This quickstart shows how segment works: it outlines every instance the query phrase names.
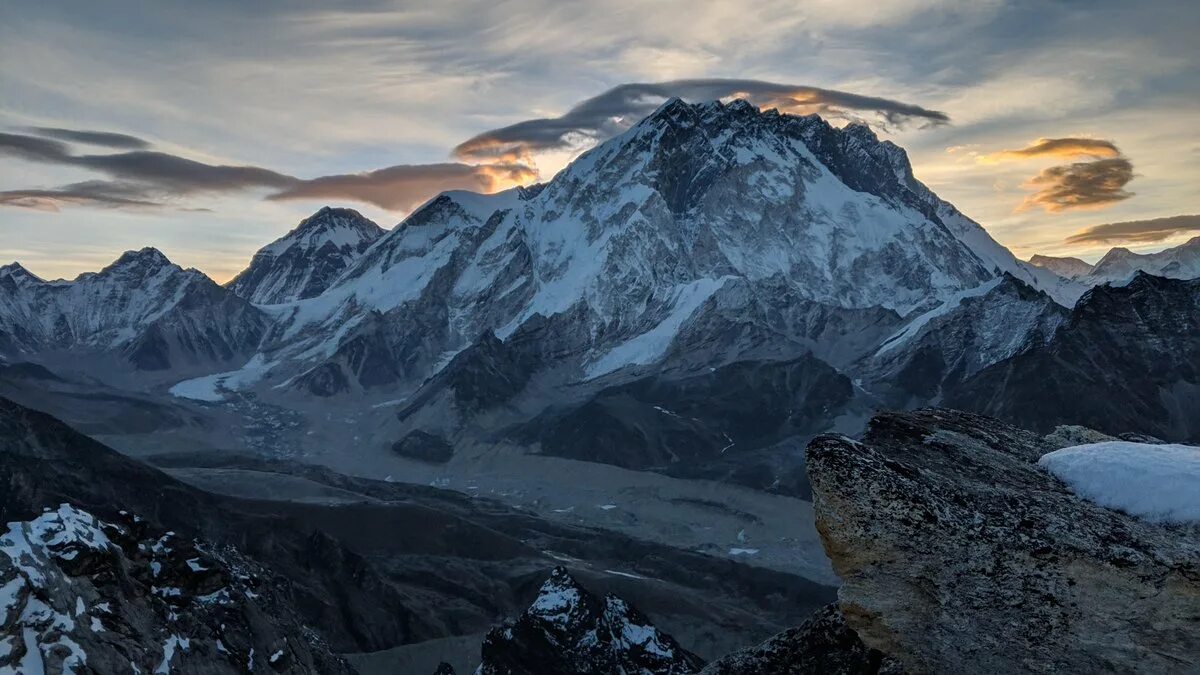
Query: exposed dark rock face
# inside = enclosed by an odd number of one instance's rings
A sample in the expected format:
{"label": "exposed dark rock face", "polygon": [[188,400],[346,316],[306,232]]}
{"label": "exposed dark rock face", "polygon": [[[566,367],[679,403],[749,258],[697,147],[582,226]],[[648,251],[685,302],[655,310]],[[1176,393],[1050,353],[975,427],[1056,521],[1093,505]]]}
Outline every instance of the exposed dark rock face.
{"label": "exposed dark rock face", "polygon": [[1200,438],[1200,280],[1174,280],[1138,273],[1127,286],[1099,286],[1086,293],[1050,342],[987,368],[947,393],[942,404],[996,416],[1027,428],[1047,431],[1059,424],[1079,424],[1112,434],[1136,431],[1170,441],[1194,441]]}
{"label": "exposed dark rock face", "polygon": [[445,463],[453,457],[453,448],[446,440],[439,436],[418,430],[411,432],[402,439],[393,444],[392,448],[393,452],[408,458],[431,463]]}
{"label": "exposed dark rock face", "polygon": [[831,434],[812,441],[807,452],[818,529],[835,570],[844,581],[838,600],[848,625],[867,645],[897,659],[911,672],[1186,672],[1200,661],[1200,534],[1195,527],[1152,524],[1080,499],[1035,462],[1058,442],[989,418],[950,410],[928,409],[909,413],[881,414],[873,419],[862,442]]}
{"label": "exposed dark rock face", "polygon": [[232,547],[215,547],[152,528],[141,518],[122,511],[114,522],[104,521],[65,503],[29,521],[10,522],[0,540],[0,656],[0,670],[21,673],[136,672],[241,673],[246,671],[345,673],[352,672],[316,632],[302,624],[286,583]]}
{"label": "exposed dark rock face", "polygon": [[818,358],[807,354],[791,360],[737,362],[694,375],[654,375],[602,390],[581,404],[565,409],[552,409],[519,428],[514,434],[525,441],[539,443],[543,454],[618,465],[627,468],[658,471],[682,477],[727,478],[761,488],[790,482],[789,473],[803,471],[798,451],[789,465],[786,449],[775,445],[798,435],[801,442],[829,425],[844,410],[854,394],[851,381]]}
{"label": "exposed dark rock face", "polygon": [[943,393],[987,367],[1049,342],[1069,312],[1048,296],[1005,273],[982,295],[964,298],[948,310],[937,309],[938,314],[917,328],[908,327],[893,336],[859,366],[866,374],[872,390],[897,406],[903,406],[913,401],[936,401]]}
{"label": "exposed dark rock face", "polygon": [[482,660],[478,675],[609,675],[613,673],[652,673],[664,675],[682,675],[696,672],[703,663],[699,658],[680,647],[672,637],[658,630],[637,610],[612,593],[601,600],[584,588],[562,568],[558,566],[542,586],[534,603],[521,616],[490,631],[485,638],[481,650]]}
{"label": "exposed dark rock face", "polygon": [[718,659],[700,671],[700,675],[897,675],[904,672],[899,663],[864,645],[853,630],[848,627],[836,603],[823,608],[801,626],[787,630],[756,646],[745,649]]}

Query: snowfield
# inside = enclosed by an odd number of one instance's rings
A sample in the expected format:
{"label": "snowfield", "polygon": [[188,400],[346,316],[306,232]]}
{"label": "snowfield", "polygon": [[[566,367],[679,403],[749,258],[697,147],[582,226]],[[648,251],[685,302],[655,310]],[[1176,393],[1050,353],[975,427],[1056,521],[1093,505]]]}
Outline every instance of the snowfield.
{"label": "snowfield", "polygon": [[1079,496],[1102,506],[1119,510],[1152,522],[1200,523],[1200,447],[1181,445],[1160,445],[1115,441],[1068,447],[1043,455],[1038,463],[1064,482]]}

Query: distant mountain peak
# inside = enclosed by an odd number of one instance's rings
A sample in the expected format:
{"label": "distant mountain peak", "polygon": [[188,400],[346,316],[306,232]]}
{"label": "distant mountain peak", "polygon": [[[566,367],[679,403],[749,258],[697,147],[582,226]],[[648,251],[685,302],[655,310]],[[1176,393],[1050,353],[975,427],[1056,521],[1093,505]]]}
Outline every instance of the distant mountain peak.
{"label": "distant mountain peak", "polygon": [[276,304],[320,295],[345,269],[387,231],[354,209],[325,206],[301,222],[284,236],[265,246],[256,253],[249,267],[231,281],[228,286],[238,295],[257,304]]}
{"label": "distant mountain peak", "polygon": [[1094,266],[1078,258],[1072,257],[1059,257],[1036,254],[1029,259],[1030,264],[1049,270],[1062,277],[1069,279],[1076,279],[1085,275],[1093,270]]}
{"label": "distant mountain peak", "polygon": [[183,270],[172,263],[161,251],[153,247],[145,247],[138,250],[132,250],[124,252],[112,263],[102,269],[98,274],[102,276],[108,276],[116,274],[141,276],[152,275],[157,273],[166,268],[175,268],[181,271]]}
{"label": "distant mountain peak", "polygon": [[15,261],[6,265],[0,266],[0,278],[9,278],[20,281],[27,281],[42,282],[42,279],[29,271],[18,262]]}

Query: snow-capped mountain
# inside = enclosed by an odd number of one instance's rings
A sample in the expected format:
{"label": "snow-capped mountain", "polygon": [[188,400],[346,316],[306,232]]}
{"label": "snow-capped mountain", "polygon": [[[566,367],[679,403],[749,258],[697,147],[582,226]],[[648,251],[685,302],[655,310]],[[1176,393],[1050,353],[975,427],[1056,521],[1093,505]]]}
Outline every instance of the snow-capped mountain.
{"label": "snow-capped mountain", "polygon": [[1090,273],[1095,267],[1091,264],[1076,257],[1061,257],[1047,256],[1038,254],[1031,257],[1029,263],[1038,267],[1047,269],[1067,279],[1077,279]]}
{"label": "snow-capped mountain", "polygon": [[179,268],[154,248],[127,252],[100,272],[84,274],[72,281],[43,281],[14,263],[0,271],[0,349],[12,353],[34,354],[59,351],[118,354],[137,369],[147,371],[229,363],[252,352],[264,332],[264,315],[196,270]]}
{"label": "snow-capped mountain", "polygon": [[929,308],[1006,271],[1070,304],[1078,291],[1050,272],[1018,261],[979,227],[914,179],[905,151],[856,124],[839,130],[816,116],[798,117],[760,111],[744,102],[695,104],[673,100],[625,133],[582,155],[547,184],[488,196],[452,191],[430,201],[361,255],[321,296],[270,308],[276,317],[266,357],[270,364],[292,363],[298,373],[320,373],[321,383],[352,381],[368,350],[386,352],[395,381],[419,383],[488,330],[504,341],[533,318],[572,317],[550,336],[547,350],[568,361],[587,379],[661,362],[678,336],[715,311],[727,319],[768,329],[811,349],[814,326],[794,316],[820,306],[842,314],[878,310],[902,315]]}
{"label": "snow-capped mountain", "polygon": [[1124,284],[1140,271],[1156,276],[1179,279],[1191,279],[1200,277],[1200,237],[1196,237],[1183,244],[1156,253],[1144,254],[1135,253],[1125,248],[1113,248],[1104,257],[1099,260],[1092,271],[1080,279],[1092,285],[1104,283]]}
{"label": "snow-capped mountain", "polygon": [[1034,255],[1029,262],[1034,265],[1047,269],[1062,277],[1092,286],[1106,283],[1121,284],[1126,283],[1139,271],[1162,277],[1181,279],[1190,279],[1200,277],[1200,237],[1194,237],[1183,244],[1154,253],[1139,254],[1122,247],[1111,248],[1094,266],[1077,258]]}
{"label": "snow-capped mountain", "polygon": [[228,287],[239,296],[256,304],[274,304],[313,297],[320,294],[357,258],[386,231],[353,209],[324,207],[282,237],[259,250],[253,258],[249,267],[229,282]]}
{"label": "snow-capped mountain", "polygon": [[587,675],[603,673],[652,673],[664,675],[683,675],[697,672],[704,662],[683,648],[670,636],[659,630],[637,610],[614,594],[599,599],[583,587],[563,567],[557,567],[541,587],[537,597],[527,611],[514,620],[495,628],[486,635],[481,650],[482,661],[476,675],[506,675],[518,673],[555,673],[559,675]]}

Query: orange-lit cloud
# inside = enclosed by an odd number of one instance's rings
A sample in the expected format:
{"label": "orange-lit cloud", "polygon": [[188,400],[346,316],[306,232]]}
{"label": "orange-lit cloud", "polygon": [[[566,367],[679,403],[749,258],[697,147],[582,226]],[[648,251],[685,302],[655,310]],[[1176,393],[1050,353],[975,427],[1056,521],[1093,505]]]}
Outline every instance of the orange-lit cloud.
{"label": "orange-lit cloud", "polygon": [[1110,223],[1089,227],[1067,238],[1066,243],[1074,244],[1083,243],[1151,243],[1164,240],[1171,236],[1200,230],[1200,215],[1180,215],[1176,216],[1145,220]]}
{"label": "orange-lit cloud", "polygon": [[536,170],[518,163],[475,165],[447,163],[430,165],[403,165],[357,174],[332,175],[299,182],[294,186],[270,195],[269,200],[322,199],[348,199],[368,203],[394,211],[409,211],[438,192],[457,189],[489,193],[532,182],[537,178]]}
{"label": "orange-lit cloud", "polygon": [[1132,164],[1126,158],[1117,157],[1051,167],[1045,169],[1025,183],[1025,187],[1036,190],[1018,207],[1019,211],[1039,207],[1048,212],[1071,210],[1104,208],[1134,195],[1123,188],[1134,178]]}
{"label": "orange-lit cloud", "polygon": [[978,156],[978,161],[987,163],[1048,157],[1059,159],[1066,159],[1080,157],[1090,157],[1098,159],[1119,157],[1121,153],[1115,144],[1110,141],[1098,139],[1070,137],[1063,138],[1042,138],[1024,148],[1007,150]]}

